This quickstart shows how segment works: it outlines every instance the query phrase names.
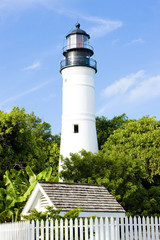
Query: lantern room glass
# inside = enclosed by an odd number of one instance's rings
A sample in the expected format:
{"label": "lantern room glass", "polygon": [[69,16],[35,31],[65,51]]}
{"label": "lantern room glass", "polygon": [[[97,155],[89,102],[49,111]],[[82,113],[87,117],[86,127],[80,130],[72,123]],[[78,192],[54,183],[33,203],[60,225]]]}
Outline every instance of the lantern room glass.
{"label": "lantern room glass", "polygon": [[83,48],[84,47],[83,36],[84,35],[80,35],[78,34],[76,38],[76,47],[79,48]]}
{"label": "lantern room glass", "polygon": [[89,46],[89,40],[87,36],[80,34],[74,34],[67,37],[67,49],[76,48],[88,48]]}

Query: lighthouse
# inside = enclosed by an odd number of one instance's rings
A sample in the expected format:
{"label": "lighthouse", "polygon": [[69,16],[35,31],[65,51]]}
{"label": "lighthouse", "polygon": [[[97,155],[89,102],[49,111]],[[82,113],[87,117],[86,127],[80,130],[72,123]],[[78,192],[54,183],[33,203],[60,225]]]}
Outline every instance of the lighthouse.
{"label": "lighthouse", "polygon": [[[80,28],[80,24],[78,22],[75,29],[66,36],[66,47],[63,48],[63,53],[64,59],[60,63],[60,71],[62,75],[63,80],[62,103],[62,128],[61,135],[60,154],[64,157],[69,157],[71,153],[77,153],[83,149],[87,151],[96,152],[98,151],[98,147],[96,130],[95,117],[95,90],[94,77],[97,70],[97,62],[92,57],[94,53],[93,48],[89,44],[90,35]],[[60,158],[59,171],[63,170],[62,169],[62,163]]]}

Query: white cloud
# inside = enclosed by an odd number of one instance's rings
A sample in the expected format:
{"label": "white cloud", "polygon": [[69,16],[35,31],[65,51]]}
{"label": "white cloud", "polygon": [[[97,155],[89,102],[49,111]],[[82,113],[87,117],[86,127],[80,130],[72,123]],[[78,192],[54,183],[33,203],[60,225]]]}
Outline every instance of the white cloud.
{"label": "white cloud", "polygon": [[[132,107],[135,108],[135,106],[139,106],[139,109],[145,104],[145,105],[151,102],[156,100],[159,101],[160,95],[160,75],[148,77],[145,71],[141,70],[136,73],[132,74],[130,74],[109,86],[102,92],[103,96],[108,97],[106,103],[103,99],[103,104],[98,110],[96,114],[101,115],[105,113],[110,110],[116,114],[119,109],[124,109],[123,112],[127,109]],[[143,111],[143,107],[142,107],[142,111]]]}
{"label": "white cloud", "polygon": [[144,40],[142,38],[138,38],[138,39],[133,40],[126,44],[129,45],[140,44],[144,43]]}
{"label": "white cloud", "polygon": [[27,71],[25,70],[33,70],[39,68],[40,68],[40,62],[34,62],[32,65],[28,66],[23,69],[23,70]]}
{"label": "white cloud", "polygon": [[77,20],[77,17],[81,19],[83,19],[88,22],[94,23],[94,26],[89,29],[90,34],[94,37],[101,37],[105,35],[110,32],[115,30],[123,25],[122,21],[114,20],[109,20],[101,17],[91,16],[87,16],[78,12],[79,11],[73,10],[68,10],[66,5],[65,7],[65,5],[66,1],[64,0],[58,1],[60,0],[0,0],[0,10],[12,11],[13,10],[21,10],[26,9],[30,7],[32,7],[36,5],[41,5],[45,7],[53,10],[57,12],[56,13],[67,16],[71,18],[73,18]]}
{"label": "white cloud", "polygon": [[68,16],[68,17],[76,19],[77,22],[77,19],[84,19],[85,21],[93,23],[94,26],[89,29],[88,30],[88,31],[92,37],[101,37],[109,33],[110,32],[115,30],[123,25],[122,21],[116,20],[109,20],[102,17],[93,16],[89,15],[87,15],[80,13],[75,10],[69,10],[66,8],[61,7],[59,8],[53,9],[58,13],[62,15]]}
{"label": "white cloud", "polygon": [[134,89],[132,89],[129,96],[129,100],[132,101],[147,100],[155,97],[160,96],[160,75],[156,76],[155,76],[148,78],[150,79],[146,79],[138,84],[137,85]]}
{"label": "white cloud", "polygon": [[93,28],[92,26],[90,30],[91,31],[89,31],[93,38],[94,37],[101,37],[107,34],[112,31],[116,30],[117,28],[122,27],[123,24],[122,21],[120,21],[108,20],[100,17],[96,17],[90,16],[80,15],[80,17],[90,22],[95,23]]}
{"label": "white cloud", "polygon": [[122,26],[122,22],[118,21],[105,20],[104,23],[103,23],[91,28],[90,33],[93,37],[101,37],[107,34],[112,31],[113,31]]}
{"label": "white cloud", "polygon": [[0,103],[0,107],[1,107],[6,104],[10,102],[12,102],[22,97],[38,90],[51,83],[52,81],[53,83],[53,80],[49,80],[49,81],[44,82],[32,88],[20,93],[21,94],[18,94],[9,98],[5,100]]}
{"label": "white cloud", "polygon": [[144,76],[144,72],[145,71],[141,70],[136,73],[132,73],[132,74],[125,76],[127,77],[122,78],[106,88],[106,89],[103,90],[102,95],[106,97],[111,97],[118,94],[123,94],[127,92],[130,88],[136,84],[138,80],[143,78]]}

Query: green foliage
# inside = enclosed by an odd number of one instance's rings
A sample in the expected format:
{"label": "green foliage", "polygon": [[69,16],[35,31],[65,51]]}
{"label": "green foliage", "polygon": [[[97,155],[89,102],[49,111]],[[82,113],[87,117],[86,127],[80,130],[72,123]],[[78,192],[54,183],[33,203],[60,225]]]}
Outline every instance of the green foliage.
{"label": "green foliage", "polygon": [[69,181],[73,182],[90,183],[96,183],[97,185],[97,181],[100,182],[100,178],[104,179],[106,172],[105,174],[106,163],[103,158],[103,157],[100,152],[98,153],[93,153],[83,150],[79,152],[81,153],[74,153],[76,154],[71,153],[69,158],[62,159],[63,163],[63,171],[61,171],[60,177],[65,181],[69,182]]}
{"label": "green foliage", "polygon": [[160,199],[160,125],[160,121],[156,121],[156,118],[144,117],[137,121],[134,120],[128,121],[110,135],[104,145],[102,150],[95,154],[89,153],[85,151],[81,151],[80,154],[71,154],[71,158],[64,159],[64,164],[61,176],[65,181],[82,182],[94,183],[97,184],[104,185],[122,205],[129,215],[160,215],[159,203]]}
{"label": "green foliage", "polygon": [[[123,205],[125,209],[133,215],[136,214],[148,215],[155,214],[160,214],[160,210],[155,210],[153,203],[158,204],[159,199],[157,193],[152,197],[153,191],[151,191],[152,187],[157,185],[157,180],[160,181],[160,121],[156,121],[155,118],[144,117],[139,120],[126,123],[122,128],[117,130],[108,140],[104,145],[103,149],[103,153],[104,159],[108,159],[111,163],[111,168],[112,175],[109,182],[108,186],[111,191],[114,195]],[[158,191],[158,188],[155,188],[156,192]]]}
{"label": "green foliage", "polygon": [[63,219],[71,219],[71,218],[73,219],[78,218],[79,214],[82,210],[80,208],[76,208],[65,213],[64,216],[60,215],[60,214],[62,210],[63,209],[54,209],[54,207],[52,206],[48,206],[47,208],[46,206],[46,211],[44,212],[39,212],[35,209],[33,209],[29,215],[23,216],[22,217],[26,220],[31,220],[29,221],[34,220],[34,221],[38,220],[40,221],[42,220],[46,221],[48,219],[58,220]]}
{"label": "green foliage", "polygon": [[18,171],[14,169],[10,171],[6,171],[4,178],[5,187],[4,188],[0,188],[0,222],[16,221],[20,220],[20,214],[26,202],[37,182],[38,181],[49,181],[52,177],[52,168],[50,167],[44,170],[36,176],[35,174],[29,166],[27,166],[25,170],[25,171],[21,169],[22,170]]}
{"label": "green foliage", "polygon": [[73,219],[78,218],[79,217],[79,213],[83,211],[83,209],[81,209],[78,207],[79,208],[74,208],[74,209],[69,211],[64,214],[63,219],[68,219],[68,220],[72,218]]}
{"label": "green foliage", "polygon": [[0,111],[0,187],[1,185],[0,194],[0,222],[9,221],[15,221],[19,220],[21,211],[25,203],[37,181],[43,180],[58,181],[58,172],[59,150],[59,146],[60,136],[56,135],[52,137],[51,130],[51,126],[34,115],[34,113],[27,114],[23,108],[14,107],[10,113]]}
{"label": "green foliage", "polygon": [[61,138],[60,135],[56,135],[58,134],[55,135],[52,137],[54,142],[57,143],[57,144],[60,148],[60,142]]}
{"label": "green foliage", "polygon": [[128,116],[127,118],[126,114],[123,114],[119,116],[115,116],[114,118],[110,120],[103,116],[99,117],[96,117],[96,128],[97,132],[98,144],[99,150],[107,140],[110,135],[114,133],[115,130],[122,126],[122,124],[128,121]]}
{"label": "green foliage", "polygon": [[6,171],[12,169],[20,170],[25,168],[28,164],[36,174],[51,165],[54,170],[55,175],[53,177],[57,175],[58,170],[59,148],[58,143],[59,139],[58,135],[52,137],[51,130],[51,126],[47,123],[36,117],[33,112],[29,114],[25,113],[25,109],[19,109],[18,107],[14,107],[10,113],[0,111],[0,180],[2,185],[3,176]]}

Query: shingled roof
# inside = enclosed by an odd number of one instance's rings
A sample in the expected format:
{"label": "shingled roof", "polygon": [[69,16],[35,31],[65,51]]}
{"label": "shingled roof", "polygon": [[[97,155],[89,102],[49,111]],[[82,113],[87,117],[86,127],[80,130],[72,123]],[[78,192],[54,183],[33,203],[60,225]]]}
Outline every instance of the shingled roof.
{"label": "shingled roof", "polygon": [[91,184],[71,183],[43,182],[39,182],[40,185],[49,198],[50,200],[57,209],[62,208],[63,211],[66,211],[79,207],[84,210],[82,211],[89,212],[108,212],[125,213],[125,210],[123,208],[106,189],[104,186],[93,185]]}

